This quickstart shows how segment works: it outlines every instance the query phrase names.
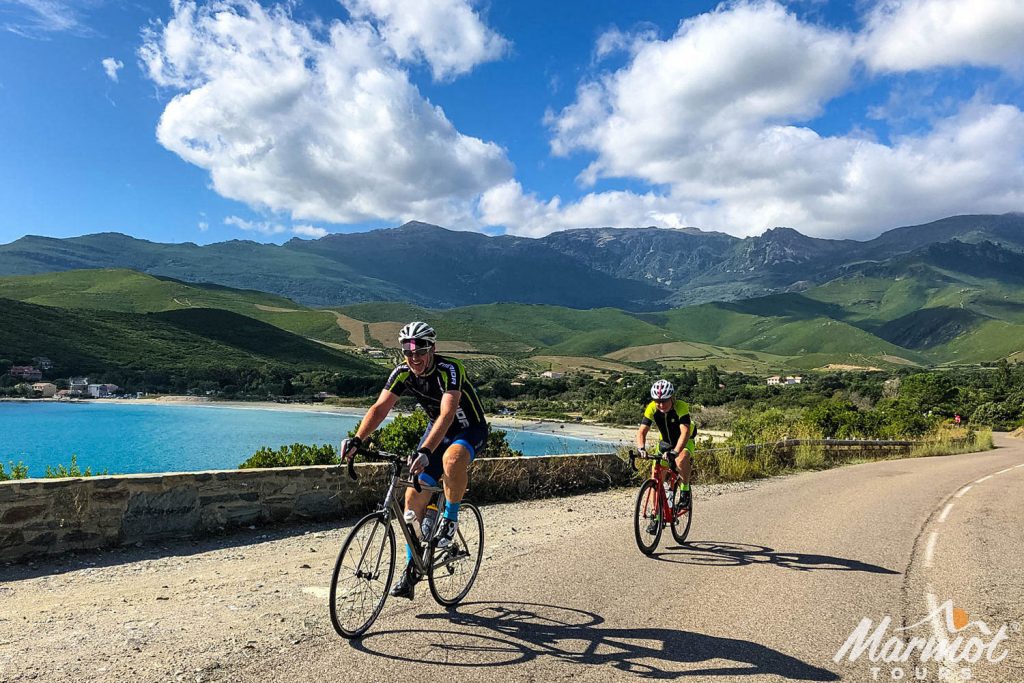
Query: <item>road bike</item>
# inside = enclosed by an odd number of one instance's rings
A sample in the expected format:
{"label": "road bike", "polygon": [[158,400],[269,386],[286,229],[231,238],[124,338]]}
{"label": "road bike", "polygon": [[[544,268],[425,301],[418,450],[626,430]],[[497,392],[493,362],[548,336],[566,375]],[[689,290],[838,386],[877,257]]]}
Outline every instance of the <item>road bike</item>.
{"label": "road bike", "polygon": [[[642,456],[633,451],[629,451],[629,460],[632,470],[637,471],[636,459],[653,460],[650,478],[641,484],[636,501],[634,519],[634,529],[636,541],[640,551],[646,555],[651,555],[659,543],[664,527],[668,525],[675,541],[680,544],[684,543],[688,535],[692,521],[693,494],[691,490],[690,506],[685,508],[680,505],[682,480],[674,469],[667,466],[671,445],[663,441],[660,445],[660,456]],[[662,482],[668,485],[668,490],[672,492],[673,505],[670,507],[665,487]]]}
{"label": "road bike", "polygon": [[[461,503],[458,528],[453,542],[443,549],[436,546],[435,536],[440,525],[437,517],[424,538],[417,534],[412,522],[404,521],[400,492],[412,485],[418,493],[425,490],[433,493],[431,501],[439,511],[444,509],[444,493],[441,487],[421,485],[417,476],[410,480],[401,476],[406,457],[362,447],[359,451],[367,460],[390,463],[389,484],[381,507],[357,522],[344,541],[334,568],[330,590],[330,617],[335,630],[346,638],[355,638],[365,633],[379,616],[388,596],[396,565],[396,540],[392,521],[396,521],[406,541],[413,550],[412,567],[415,581],[426,577],[433,598],[445,607],[457,605],[470,591],[478,574],[483,554],[484,528],[481,513],[475,505],[465,501]],[[351,460],[347,466],[350,477],[358,479]]]}

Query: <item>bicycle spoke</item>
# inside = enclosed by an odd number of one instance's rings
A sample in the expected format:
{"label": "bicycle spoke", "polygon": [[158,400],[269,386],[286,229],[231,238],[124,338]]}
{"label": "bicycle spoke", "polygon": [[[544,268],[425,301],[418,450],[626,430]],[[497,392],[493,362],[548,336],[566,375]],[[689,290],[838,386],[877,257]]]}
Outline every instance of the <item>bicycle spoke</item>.
{"label": "bicycle spoke", "polygon": [[479,513],[473,505],[466,505],[460,518],[460,523],[453,542],[448,548],[440,549],[434,548],[429,567],[428,577],[431,591],[435,599],[443,605],[454,605],[467,594],[475,580],[482,557],[483,526]]}
{"label": "bicycle spoke", "polygon": [[353,637],[363,632],[375,619],[386,600],[388,587],[393,573],[395,559],[393,530],[377,515],[371,515],[360,521],[350,533],[343,546],[337,561],[331,587],[331,618],[336,630],[347,637]]}

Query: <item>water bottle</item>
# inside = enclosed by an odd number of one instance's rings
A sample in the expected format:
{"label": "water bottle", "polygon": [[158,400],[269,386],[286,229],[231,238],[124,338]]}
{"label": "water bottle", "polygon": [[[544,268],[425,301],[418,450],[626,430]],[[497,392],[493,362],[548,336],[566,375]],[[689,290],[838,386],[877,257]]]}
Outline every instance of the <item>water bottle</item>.
{"label": "water bottle", "polygon": [[412,528],[414,535],[419,529],[419,525],[416,524],[416,515],[414,511],[410,509],[405,511],[403,516],[404,522]]}
{"label": "water bottle", "polygon": [[437,505],[431,504],[426,509],[424,518],[421,527],[421,534],[423,539],[429,539],[433,528],[433,525],[438,513]]}
{"label": "water bottle", "polygon": [[669,508],[674,508],[673,492],[670,484],[667,478],[663,483],[665,495]]}

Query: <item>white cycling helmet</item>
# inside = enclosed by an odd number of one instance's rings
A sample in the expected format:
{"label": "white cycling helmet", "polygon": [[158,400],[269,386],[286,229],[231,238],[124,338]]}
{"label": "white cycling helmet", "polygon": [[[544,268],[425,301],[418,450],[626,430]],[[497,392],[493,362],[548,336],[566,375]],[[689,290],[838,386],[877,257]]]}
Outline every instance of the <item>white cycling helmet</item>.
{"label": "white cycling helmet", "polygon": [[660,379],[653,384],[650,391],[651,398],[655,400],[666,400],[672,398],[674,394],[674,386],[668,380]]}
{"label": "white cycling helmet", "polygon": [[415,347],[433,346],[436,342],[436,334],[433,328],[425,322],[416,321],[407,324],[399,331],[399,342],[404,346],[410,344]]}

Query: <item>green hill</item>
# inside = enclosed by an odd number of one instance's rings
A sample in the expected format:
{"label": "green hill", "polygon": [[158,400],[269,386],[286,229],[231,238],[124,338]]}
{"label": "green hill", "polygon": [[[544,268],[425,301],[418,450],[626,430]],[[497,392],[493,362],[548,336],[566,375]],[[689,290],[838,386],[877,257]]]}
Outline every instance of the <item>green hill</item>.
{"label": "green hill", "polygon": [[[1012,272],[1020,255],[987,242],[969,245],[934,245],[883,263],[865,262],[847,270],[842,277],[804,291],[692,306],[653,313],[633,313],[613,308],[583,310],[541,304],[497,303],[436,310],[401,302],[364,303],[329,309],[309,309],[281,296],[204,284],[192,284],[121,269],[89,270],[0,278],[0,297],[65,309],[76,326],[91,320],[144,331],[150,341],[167,339],[151,325],[171,326],[186,344],[206,344],[226,352],[231,364],[246,358],[290,365],[337,367],[342,361],[363,363],[363,369],[379,375],[379,369],[324,345],[364,344],[364,338],[394,349],[399,327],[419,318],[433,323],[446,352],[458,354],[476,366],[529,368],[532,358],[543,357],[545,368],[556,357],[565,359],[565,367],[609,368],[615,363],[673,366],[718,364],[722,368],[773,371],[831,366],[886,367],[997,360],[1024,351],[1024,280],[1018,285]],[[976,264],[959,270],[949,248],[964,248],[1001,261],[1005,276],[999,281],[978,277]],[[91,358],[94,343],[103,349],[126,334],[107,331],[86,334],[73,337],[81,358]],[[161,367],[173,365],[167,347],[153,350]],[[119,351],[103,356],[106,363],[125,356]],[[189,354],[174,357],[191,363]],[[109,319],[114,312],[129,317]]]}
{"label": "green hill", "polygon": [[0,327],[0,346],[5,358],[14,362],[25,362],[35,356],[48,356],[61,376],[105,372],[215,375],[222,372],[245,370],[330,370],[352,376],[380,375],[379,367],[350,354],[334,350],[256,320],[227,311],[212,309],[192,309],[150,314],[143,314],[96,310],[79,310],[42,306],[6,299],[1,302],[5,324]]}
{"label": "green hill", "polygon": [[126,269],[98,269],[94,270],[76,270],[36,275],[0,278],[0,298],[8,298],[35,304],[65,308],[116,311],[130,313],[149,313],[200,308],[219,309],[256,319],[305,337],[338,344],[350,344],[349,334],[337,324],[337,317],[329,311],[309,309],[283,297],[252,290],[242,290],[208,284],[189,284],[170,278],[153,276]]}

